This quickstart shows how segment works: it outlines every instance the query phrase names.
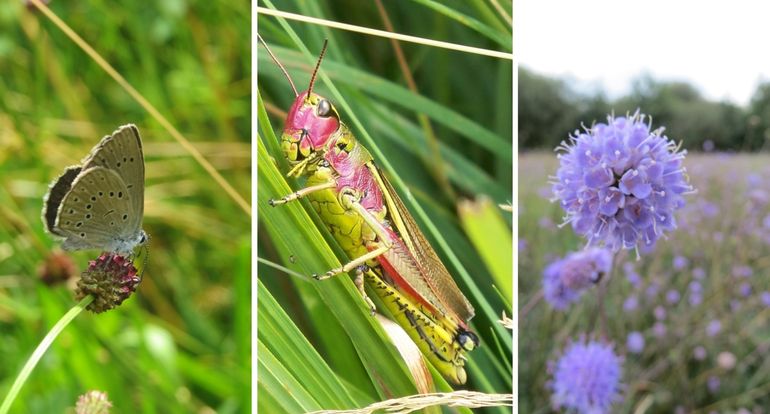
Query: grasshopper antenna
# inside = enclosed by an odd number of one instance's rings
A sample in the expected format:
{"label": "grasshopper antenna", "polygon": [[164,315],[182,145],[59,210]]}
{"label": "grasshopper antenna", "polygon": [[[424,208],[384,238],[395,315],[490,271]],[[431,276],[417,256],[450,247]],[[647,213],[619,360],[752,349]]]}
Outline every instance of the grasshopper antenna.
{"label": "grasshopper antenna", "polygon": [[313,86],[316,79],[316,76],[325,53],[326,49],[327,49],[328,39],[325,39],[315,68],[312,75],[306,97],[309,97],[312,91]]}
{"label": "grasshopper antenna", "polygon": [[[299,96],[298,92],[292,80],[284,66],[281,64],[277,58],[272,52],[262,37],[258,33],[258,39],[263,45],[272,59],[281,70],[287,79],[290,84],[293,91],[295,95],[295,98]],[[312,86],[312,81],[311,84]]]}

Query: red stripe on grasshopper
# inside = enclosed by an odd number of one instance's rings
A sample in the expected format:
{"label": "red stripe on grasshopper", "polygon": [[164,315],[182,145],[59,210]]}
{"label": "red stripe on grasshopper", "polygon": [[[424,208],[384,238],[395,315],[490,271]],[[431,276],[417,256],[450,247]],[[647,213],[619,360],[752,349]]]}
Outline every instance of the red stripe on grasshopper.
{"label": "red stripe on grasshopper", "polygon": [[[378,261],[399,291],[406,295],[413,301],[419,302],[429,311],[435,315],[441,315],[434,305],[418,292],[414,288],[401,274],[389,260],[385,253],[377,258]],[[390,236],[393,243],[392,249],[396,251],[401,255],[405,255],[414,265],[419,266],[417,262],[406,246],[396,233],[390,229],[386,229]],[[423,270],[418,267],[418,272]]]}

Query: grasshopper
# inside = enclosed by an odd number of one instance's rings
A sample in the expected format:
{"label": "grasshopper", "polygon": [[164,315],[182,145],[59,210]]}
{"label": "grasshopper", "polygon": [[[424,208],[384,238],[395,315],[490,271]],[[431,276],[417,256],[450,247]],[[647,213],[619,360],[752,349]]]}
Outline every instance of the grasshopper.
{"label": "grasshopper", "polygon": [[336,240],[352,260],[342,266],[312,277],[321,280],[355,270],[355,284],[373,314],[375,306],[364,290],[364,283],[377,294],[398,323],[402,326],[432,364],[450,381],[460,385],[466,383],[465,354],[479,345],[478,336],[468,329],[468,321],[474,316],[474,309],[459,289],[392,186],[378,168],[369,152],[356,139],[351,131],[340,119],[339,113],[330,101],[311,91],[327,45],[325,41],[307,90],[299,94],[286,70],[260,38],[271,57],[287,78],[296,97],[288,113],[280,144],[282,151],[292,166],[287,177],[307,176],[306,187],[279,199],[268,200],[272,207],[307,197]]}

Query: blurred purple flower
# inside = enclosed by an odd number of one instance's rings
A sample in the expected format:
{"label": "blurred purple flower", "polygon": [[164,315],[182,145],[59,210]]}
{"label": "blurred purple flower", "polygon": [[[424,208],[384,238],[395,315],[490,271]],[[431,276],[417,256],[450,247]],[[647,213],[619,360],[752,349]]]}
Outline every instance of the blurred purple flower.
{"label": "blurred purple flower", "polygon": [[653,326],[653,332],[656,337],[661,338],[665,337],[666,333],[666,327],[664,323],[662,322],[656,322]]}
{"label": "blurred purple flower", "polygon": [[768,214],[768,215],[764,217],[762,223],[764,228],[769,229],[770,229],[770,214]]}
{"label": "blurred purple flower", "polygon": [[707,352],[705,348],[702,346],[697,346],[693,351],[693,355],[696,360],[701,361],[705,360],[707,356]]}
{"label": "blurred purple flower", "polygon": [[689,283],[688,287],[691,293],[702,293],[703,289],[701,283],[697,281],[693,281]]}
{"label": "blurred purple flower", "polygon": [[563,408],[571,412],[590,414],[610,412],[611,405],[620,399],[621,359],[614,353],[612,344],[581,340],[568,345],[560,359],[552,367],[553,373],[553,379],[548,386],[552,392],[551,399],[552,404],[555,409]]}
{"label": "blurred purple flower", "polygon": [[750,204],[750,208],[760,208],[766,206],[770,201],[770,197],[767,192],[761,189],[755,188],[748,193],[747,197]]}
{"label": "blurred purple flower", "polygon": [[627,337],[627,348],[629,352],[637,354],[642,352],[644,348],[645,342],[644,337],[641,333],[637,331],[632,331]]}
{"label": "blurred purple flower", "polygon": [[675,270],[681,270],[685,268],[689,265],[689,261],[686,257],[682,256],[675,256],[673,260],[673,266]]}
{"label": "blurred purple flower", "polygon": [[740,285],[739,289],[741,296],[746,297],[750,296],[752,291],[751,283],[745,282]]}
{"label": "blurred purple flower", "polygon": [[715,149],[715,145],[713,141],[709,139],[706,139],[702,144],[702,148],[704,152],[710,152],[714,150]]}
{"label": "blurred purple flower", "polygon": [[732,272],[733,276],[738,277],[749,277],[753,275],[753,271],[751,267],[746,265],[737,265],[733,267]]}
{"label": "blurred purple flower", "polygon": [[730,301],[730,308],[732,312],[736,312],[740,310],[742,306],[741,302],[739,300],[735,299],[734,299]]}
{"label": "blurred purple flower", "polygon": [[707,383],[708,390],[712,393],[716,393],[718,390],[720,386],[720,382],[719,378],[715,376],[712,376],[708,378]]}
{"label": "blurred purple flower", "polygon": [[654,308],[653,313],[656,320],[665,320],[666,316],[666,311],[664,307],[659,305]]}
{"label": "blurred purple flower", "polygon": [[591,248],[571,253],[562,259],[558,259],[546,267],[543,274],[543,286],[544,296],[554,309],[564,310],[572,303],[578,300],[584,291],[600,281],[602,277],[610,271],[612,263],[612,255],[608,250],[600,248]]}
{"label": "blurred purple flower", "polygon": [[704,217],[712,218],[717,216],[719,213],[719,207],[717,204],[707,201],[703,202],[700,210]]}
{"label": "blurred purple flower", "polygon": [[712,337],[716,336],[721,330],[721,323],[719,320],[715,319],[710,321],[706,328],[706,332],[707,336]]}
{"label": "blurred purple flower", "polygon": [[658,293],[660,289],[660,284],[656,281],[652,281],[648,286],[645,292],[647,297],[651,299],[655,297]]}
{"label": "blurred purple flower", "polygon": [[762,304],[766,306],[770,307],[770,292],[766,291],[763,291],[760,296]]}
{"label": "blurred purple flower", "polygon": [[689,303],[692,307],[697,306],[701,304],[703,300],[702,293],[698,292],[692,292],[692,293],[689,298]]}
{"label": "blurred purple flower", "polygon": [[677,290],[673,289],[670,289],[666,294],[666,301],[670,304],[675,304],[679,302],[680,298],[680,294]]}
{"label": "blurred purple flower", "polygon": [[540,228],[547,229],[551,229],[555,228],[555,226],[552,220],[548,217],[541,217],[538,221],[538,225]]}
{"label": "blurred purple flower", "polygon": [[582,133],[577,130],[568,142],[564,142],[556,149],[564,152],[559,154],[560,166],[552,183],[554,199],[559,201],[566,214],[566,222],[571,223],[574,231],[588,240],[589,245],[603,244],[613,251],[637,248],[641,245],[653,245],[664,232],[676,229],[676,223],[672,213],[686,204],[682,195],[693,191],[693,187],[688,183],[682,163],[687,151],[679,151],[675,143],[662,134],[663,128],[651,132],[650,124],[644,122],[645,116],[638,112],[630,117],[608,117],[608,123],[599,123]]}
{"label": "blurred purple flower", "polygon": [[537,194],[541,197],[547,200],[551,198],[552,196],[552,192],[551,188],[547,185],[543,185],[537,189]]}
{"label": "blurred purple flower", "polygon": [[706,277],[706,273],[704,269],[700,267],[695,267],[692,272],[693,276],[696,280],[702,280]]}
{"label": "blurred purple flower", "polygon": [[526,251],[528,246],[528,243],[526,239],[520,237],[518,241],[518,249],[519,253]]}
{"label": "blurred purple flower", "polygon": [[637,288],[641,285],[642,281],[642,280],[639,274],[634,271],[627,273],[626,277],[629,283],[633,286]]}
{"label": "blurred purple flower", "polygon": [[636,310],[638,307],[639,302],[637,297],[635,295],[631,295],[625,300],[623,304],[623,308],[626,312],[630,312]]}

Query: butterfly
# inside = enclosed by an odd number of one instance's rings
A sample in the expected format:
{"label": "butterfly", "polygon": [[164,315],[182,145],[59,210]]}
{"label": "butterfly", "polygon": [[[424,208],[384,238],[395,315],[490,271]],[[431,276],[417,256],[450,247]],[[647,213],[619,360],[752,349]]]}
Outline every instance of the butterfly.
{"label": "butterfly", "polygon": [[79,165],[67,168],[62,175],[52,182],[44,199],[43,221],[48,231],[54,235],[63,238],[62,247],[67,250],[99,249],[120,254],[131,255],[135,247],[144,244],[149,238],[142,228],[144,201],[144,161],[140,135],[135,125],[129,124],[120,127],[110,135],[105,136]]}

